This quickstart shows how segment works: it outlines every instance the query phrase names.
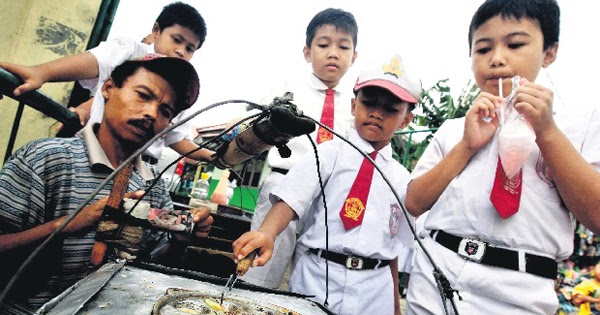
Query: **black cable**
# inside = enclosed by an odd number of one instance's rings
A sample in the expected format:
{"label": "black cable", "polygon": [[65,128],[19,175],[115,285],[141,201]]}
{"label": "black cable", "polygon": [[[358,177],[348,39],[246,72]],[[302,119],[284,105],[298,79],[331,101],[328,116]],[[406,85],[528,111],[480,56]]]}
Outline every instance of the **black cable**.
{"label": "black cable", "polygon": [[242,103],[251,105],[260,108],[264,106],[243,100],[230,100],[213,104],[196,111],[187,117],[168,127],[158,133],[145,144],[124,161],[104,180],[98,186],[82,204],[69,215],[66,218],[36,249],[32,252],[10,279],[0,295],[0,303],[4,300],[10,290],[14,285],[16,281],[24,271],[44,248],[60,233],[89,202],[93,200],[98,193],[124,168],[128,165],[138,156],[144,152],[154,142],[162,136],[190,120],[201,113],[225,104],[231,104]]}
{"label": "black cable", "polygon": [[[320,171],[320,165],[318,153],[316,145],[314,141],[311,136],[308,134],[306,135],[309,139],[314,151],[316,162],[316,168],[319,181],[319,185],[321,190],[322,198],[324,209],[324,214],[325,218],[324,222],[325,226],[325,245],[326,257],[329,257],[329,240],[328,217],[328,210],[322,178]],[[325,269],[326,288],[324,306],[328,307],[329,280],[329,260],[325,259],[326,268]]]}
{"label": "black cable", "polygon": [[434,277],[438,286],[438,290],[444,306],[445,313],[449,315],[446,305],[446,299],[450,299],[455,315],[459,315],[459,313],[453,298],[453,293],[459,291],[453,290],[447,278],[435,263],[431,255],[422,243],[417,234],[414,226],[411,224],[408,212],[406,209],[397,192],[387,177],[375,163],[370,156],[348,140],[334,131],[332,129],[318,121],[308,116],[304,116],[333,134],[354,148],[370,162],[382,177],[394,195],[400,206],[410,229],[417,243],[423,251],[432,265]]}

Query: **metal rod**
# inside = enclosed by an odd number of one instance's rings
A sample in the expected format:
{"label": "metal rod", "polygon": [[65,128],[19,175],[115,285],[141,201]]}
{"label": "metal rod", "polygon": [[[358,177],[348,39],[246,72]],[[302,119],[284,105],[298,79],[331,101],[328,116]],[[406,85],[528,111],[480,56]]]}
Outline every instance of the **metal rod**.
{"label": "metal rod", "polygon": [[16,139],[16,138],[20,124],[24,108],[24,106],[23,102],[19,102],[13,123],[13,124],[11,132],[7,146],[4,158],[5,163],[12,154],[12,152]]}

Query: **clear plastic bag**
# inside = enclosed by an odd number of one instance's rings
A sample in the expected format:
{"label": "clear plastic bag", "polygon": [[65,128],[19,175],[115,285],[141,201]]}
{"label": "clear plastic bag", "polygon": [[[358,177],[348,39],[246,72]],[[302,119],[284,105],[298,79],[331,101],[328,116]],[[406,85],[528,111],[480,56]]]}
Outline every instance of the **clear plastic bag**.
{"label": "clear plastic bag", "polygon": [[529,155],[535,146],[535,142],[536,136],[531,127],[522,114],[518,113],[514,107],[515,99],[515,92],[520,80],[519,76],[512,77],[512,92],[501,105],[500,110],[499,156],[504,170],[508,178],[512,178],[517,175],[524,165]]}

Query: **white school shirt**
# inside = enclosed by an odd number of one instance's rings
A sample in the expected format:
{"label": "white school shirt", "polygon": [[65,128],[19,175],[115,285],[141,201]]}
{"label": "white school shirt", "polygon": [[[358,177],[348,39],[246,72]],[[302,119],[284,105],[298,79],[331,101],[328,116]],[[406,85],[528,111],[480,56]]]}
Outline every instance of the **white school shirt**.
{"label": "white school shirt", "polygon": [[[374,173],[363,219],[362,224],[346,232],[340,217],[340,211],[353,184],[364,158],[352,147],[337,137],[318,146],[318,152],[328,212],[326,217],[321,195],[314,155],[309,153],[294,166],[279,185],[272,192],[272,201],[280,198],[290,205],[299,217],[307,216],[306,226],[298,241],[298,247],[326,249],[325,219],[329,228],[329,251],[379,259],[390,260],[398,256],[402,248],[412,247],[413,239],[398,201],[376,169]],[[325,279],[329,278],[329,307],[335,314],[392,314],[394,307],[393,277],[388,266],[371,270],[350,270],[343,266],[323,259],[312,254],[305,253],[300,258],[290,278],[289,289],[293,292],[314,296],[313,300],[324,304],[326,294]],[[403,203],[404,202],[409,175],[408,171],[392,157],[392,148],[390,144],[380,150],[375,160],[376,164],[390,181]],[[351,129],[348,139],[366,153],[373,152],[373,147],[359,136],[355,129]],[[325,268],[329,263],[329,272],[326,276]],[[415,224],[413,218],[409,216],[411,224]]]}
{"label": "white school shirt", "polygon": [[[353,254],[376,259],[390,260],[397,257],[402,247],[412,247],[413,238],[399,204],[392,192],[379,173],[375,169],[362,224],[356,228],[346,231],[340,217],[340,211],[355,179],[364,157],[342,140],[335,138],[318,146],[321,176],[325,186],[324,188],[328,211],[327,217],[329,229],[329,250],[339,253]],[[298,240],[299,244],[308,248],[325,249],[325,215],[317,173],[314,154],[306,154],[290,171],[283,180],[272,192],[271,197],[272,201],[283,200],[294,210],[299,217],[308,216],[304,232]],[[390,143],[379,151],[375,162],[390,181],[404,204],[409,175],[408,171],[392,157],[392,148]],[[359,136],[355,129],[351,129],[348,139],[366,153],[373,152],[373,147]],[[410,216],[411,224],[415,222]]]}
{"label": "white school shirt", "polygon": [[[280,95],[274,96],[282,96],[284,92],[288,91],[293,93],[293,102],[306,115],[320,122],[321,116],[326,94],[327,86],[314,75],[311,72],[308,77],[303,80],[286,82]],[[334,131],[346,137],[349,129],[354,126],[354,119],[351,113],[351,90],[345,93],[339,83],[334,89]],[[283,158],[280,156],[277,148],[273,148],[269,151],[267,159],[268,164],[273,168],[280,168],[289,170],[302,156],[308,152],[313,152],[312,146],[306,136],[299,136],[291,139],[287,144],[293,154],[288,158]],[[315,131],[311,134],[311,138],[316,142],[316,136],[318,129],[317,125]]]}
{"label": "white school shirt", "polygon": [[[489,198],[493,186],[498,156],[498,130],[492,141],[482,148],[473,156],[465,168],[448,186],[431,209],[426,221],[424,234],[432,230],[442,230],[461,237],[475,237],[501,247],[522,250],[559,260],[567,259],[573,250],[574,219],[562,202],[543,159],[536,145],[529,156],[523,169],[523,183],[519,212],[504,220],[500,218]],[[589,108],[579,108],[575,110],[563,110],[554,116],[556,124],[568,138],[580,155],[597,170],[600,170],[600,114],[599,109]],[[462,138],[464,127],[464,118],[446,120],[436,133],[432,141],[417,164],[412,174],[413,178],[423,174],[438,164]],[[570,161],[564,161],[566,168]]]}
{"label": "white school shirt", "polygon": [[[154,45],[148,45],[132,39],[124,37],[119,37],[104,42],[88,51],[97,59],[99,68],[99,74],[98,78],[78,81],[82,86],[89,89],[93,95],[99,90],[105,81],[116,67],[131,58],[143,56],[150,53],[155,53],[154,49]],[[165,147],[185,139],[191,139],[190,134],[191,128],[187,122],[168,133],[163,137],[157,140],[147,149],[145,153],[157,159],[161,157],[162,151]],[[89,123],[100,123],[102,119],[104,111],[105,101],[101,94],[94,97],[91,109]],[[185,117],[185,111],[182,111],[170,121],[174,124]]]}

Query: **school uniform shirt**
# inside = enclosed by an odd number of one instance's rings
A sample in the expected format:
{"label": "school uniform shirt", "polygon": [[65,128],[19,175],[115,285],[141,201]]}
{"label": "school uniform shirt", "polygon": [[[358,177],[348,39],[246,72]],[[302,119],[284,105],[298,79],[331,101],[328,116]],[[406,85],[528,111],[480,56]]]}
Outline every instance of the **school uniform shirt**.
{"label": "school uniform shirt", "polygon": [[[560,261],[569,257],[573,250],[574,219],[561,200],[555,185],[537,146],[534,147],[523,168],[523,184],[519,212],[505,220],[500,218],[489,198],[492,190],[498,156],[498,130],[492,141],[478,151],[471,159],[465,168],[449,185],[432,208],[425,222],[425,231],[442,230],[455,235],[465,237],[475,237],[493,244],[527,251]],[[596,170],[600,170],[600,120],[599,109],[583,109],[565,110],[554,116],[556,123],[584,159],[591,164]],[[464,118],[447,120],[435,134],[434,138],[420,159],[412,174],[413,179],[433,168],[462,139],[464,127]],[[570,161],[564,161],[566,168]]]}
{"label": "school uniform shirt", "polygon": [[[326,95],[327,86],[321,80],[311,73],[304,81],[287,81],[285,85],[284,89],[293,93],[293,104],[297,105],[304,115],[308,116],[320,122],[320,120]],[[343,86],[339,85],[333,88],[334,92],[334,131],[347,138],[349,130],[354,127],[354,119],[351,113],[351,89],[343,90]],[[270,167],[275,168],[280,168],[288,170],[305,154],[312,151],[312,146],[306,136],[299,136],[291,139],[287,144],[292,153],[290,157],[286,158],[282,158],[276,148],[271,149],[268,154],[267,161]],[[316,142],[316,137],[319,126],[316,126],[315,130],[310,136]]]}
{"label": "school uniform shirt", "polygon": [[[276,243],[272,259],[266,264],[259,268],[252,268],[241,278],[253,284],[275,289],[279,288],[293,254],[296,244],[297,222],[292,222],[280,235]],[[269,100],[261,100],[260,103],[268,103],[276,96],[281,96],[286,92],[293,92],[293,102],[306,115],[318,121],[320,120],[326,94],[327,86],[311,72],[307,77],[299,80],[288,80],[282,86],[273,89]],[[353,126],[354,119],[351,113],[351,88],[340,83],[334,89],[334,130],[345,137]],[[293,138],[286,144],[291,149],[291,156],[287,158],[282,158],[277,148],[272,148],[268,153],[267,160],[269,167],[288,170],[307,153],[312,154],[313,149],[309,139],[305,135]],[[283,178],[283,173],[271,172],[264,180],[261,185],[251,225],[252,231],[259,228],[272,205],[269,199],[271,191]],[[316,144],[318,125],[310,136]]]}
{"label": "school uniform shirt", "polygon": [[[298,245],[307,248],[326,249],[325,223],[327,219],[329,231],[329,250],[337,253],[350,254],[382,260],[391,260],[397,257],[402,248],[412,247],[413,239],[400,205],[398,201],[380,174],[375,169],[362,224],[350,230],[345,229],[340,217],[340,211],[356,177],[364,157],[343,140],[335,138],[318,146],[321,177],[324,183],[324,194],[328,210],[325,214],[316,167],[314,154],[308,154],[291,169],[284,181],[273,190],[271,198],[273,202],[283,200],[294,210],[298,217],[308,216],[304,231],[298,239]],[[372,270],[351,270],[333,262],[329,262],[329,303],[333,312],[339,314],[392,314],[394,306],[394,292],[390,266]],[[307,295],[314,295],[317,302],[323,303],[325,295],[325,260],[313,254],[305,253],[299,260],[290,280],[290,290]],[[390,181],[403,203],[409,176],[408,171],[392,157],[392,148],[389,144],[380,150],[375,163]],[[373,147],[352,128],[348,139],[366,153],[373,152]],[[415,224],[413,218],[409,216],[411,224]]]}
{"label": "school uniform shirt", "polygon": [[[529,156],[523,169],[521,201],[519,211],[507,219],[501,219],[490,200],[498,157],[498,131],[492,141],[478,151],[459,175],[453,179],[431,209],[424,223],[424,229],[419,235],[437,265],[445,274],[455,290],[459,290],[462,299],[455,299],[461,314],[478,314],[484,309],[490,314],[553,314],[558,306],[553,280],[526,273],[498,267],[493,267],[464,259],[454,252],[443,247],[428,236],[431,230],[442,230],[460,237],[478,238],[498,247],[502,247],[547,257],[558,261],[566,259],[573,252],[574,218],[562,202],[543,157],[536,146]],[[600,115],[597,108],[578,108],[570,110],[562,110],[554,115],[555,122],[585,160],[591,164],[596,170],[600,170]],[[440,314],[443,309],[432,273],[432,265],[421,249],[417,247],[414,267],[412,271],[407,299],[407,314]],[[464,118],[445,121],[437,132],[412,173],[413,178],[423,174],[435,166],[463,138]],[[564,161],[567,168],[570,161]]]}
{"label": "school uniform shirt", "polygon": [[[124,37],[119,37],[103,42],[97,47],[88,50],[97,60],[99,68],[99,77],[92,79],[78,81],[83,87],[90,90],[93,95],[100,90],[105,81],[109,78],[113,70],[119,65],[132,58],[143,56],[147,54],[154,53],[154,44],[148,45],[132,39]],[[189,123],[185,123],[158,139],[146,150],[146,154],[156,159],[160,159],[164,148],[185,139],[191,139],[190,133],[191,129]],[[103,117],[105,101],[101,94],[97,94],[94,98],[91,109],[89,123],[100,123]],[[170,123],[174,124],[186,117],[185,109],[172,119]]]}
{"label": "school uniform shirt", "polygon": [[[113,170],[94,132],[95,125],[89,124],[77,136],[70,138],[48,138],[32,141],[15,152],[0,171],[0,234],[13,233],[24,231],[69,214],[79,207]],[[56,237],[32,264],[16,283],[10,295],[15,295],[15,299],[24,299],[23,304],[3,305],[12,311],[0,307],[0,313],[5,314],[19,313],[18,308],[34,310],[68,288],[88,274],[89,259],[95,242],[96,231],[94,229],[71,235]],[[152,183],[158,174],[155,168],[149,167],[138,157],[133,162],[134,168],[127,191],[146,190]],[[13,250],[4,254],[3,267],[0,273],[0,283],[5,283],[19,266],[36,246]],[[161,178],[144,199],[157,208],[172,209],[172,202]],[[144,235],[148,251],[166,240],[167,233],[155,231]],[[90,204],[110,194],[112,184],[108,183],[94,198]],[[7,302],[12,301],[9,295]]]}

